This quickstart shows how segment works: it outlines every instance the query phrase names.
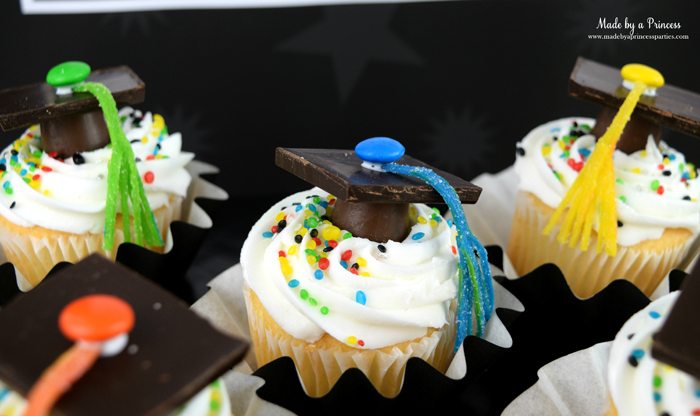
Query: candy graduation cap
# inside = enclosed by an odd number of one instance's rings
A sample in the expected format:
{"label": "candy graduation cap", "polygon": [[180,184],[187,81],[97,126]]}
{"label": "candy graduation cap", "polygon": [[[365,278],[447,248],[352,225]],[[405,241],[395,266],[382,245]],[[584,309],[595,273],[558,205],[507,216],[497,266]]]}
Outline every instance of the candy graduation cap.
{"label": "candy graduation cap", "polygon": [[571,95],[592,100],[606,106],[599,116],[592,132],[598,139],[595,149],[545,228],[546,235],[564,218],[558,234],[558,240],[573,247],[578,243],[583,251],[589,248],[593,227],[598,226],[597,250],[614,257],[617,252],[617,219],[613,155],[616,148],[627,153],[643,150],[650,135],[658,143],[661,133],[660,126],[664,125],[694,135],[700,135],[700,95],[666,84],[663,76],[656,70],[643,64],[627,64],[620,70],[579,57],[570,77],[569,85]]}
{"label": "candy graduation cap", "polygon": [[700,380],[700,265],[695,267],[693,273],[686,278],[680,294],[660,331],[654,337],[654,341],[652,345],[652,354],[655,359],[693,376],[696,380]]}
{"label": "candy graduation cap", "polygon": [[241,360],[247,348],[244,342],[222,334],[171,295],[124,267],[113,263],[97,255],[93,255],[46,280],[34,290],[17,298],[0,313],[0,326],[6,342],[0,342],[0,379],[13,390],[27,397],[26,415],[56,414],[61,415],[150,415],[163,414],[174,409]]}
{"label": "candy graduation cap", "polygon": [[[122,130],[116,106],[141,103],[145,96],[145,84],[130,68],[124,66],[94,71],[86,63],[73,61],[60,64],[50,70],[46,77],[46,82],[7,89],[0,92],[0,127],[5,131],[20,128],[39,123],[41,128],[41,150],[56,158],[68,158],[80,153],[111,145],[112,155],[108,167],[108,191],[106,197],[104,239],[103,248],[108,251],[113,249],[117,214],[119,210],[126,218],[133,217],[133,231],[128,220],[122,221],[125,241],[133,241],[140,245],[162,246],[163,242],[157,228],[136,167],[132,149]],[[0,175],[4,175],[5,168],[24,168],[10,159]]]}
{"label": "candy graduation cap", "polygon": [[352,235],[380,242],[391,240],[399,241],[407,237],[410,230],[409,215],[409,203],[446,203],[451,211],[457,231],[456,239],[459,258],[459,286],[457,319],[457,336],[454,348],[458,349],[465,337],[470,334],[484,335],[485,326],[493,311],[493,288],[486,251],[470,230],[460,202],[475,203],[479,196],[481,189],[453,175],[438,171],[423,163],[404,154],[405,148],[397,141],[386,137],[376,137],[360,142],[353,151],[345,150],[301,149],[277,148],[276,153],[276,165],[336,196],[336,200],[330,210],[330,219],[336,227],[349,231]]}

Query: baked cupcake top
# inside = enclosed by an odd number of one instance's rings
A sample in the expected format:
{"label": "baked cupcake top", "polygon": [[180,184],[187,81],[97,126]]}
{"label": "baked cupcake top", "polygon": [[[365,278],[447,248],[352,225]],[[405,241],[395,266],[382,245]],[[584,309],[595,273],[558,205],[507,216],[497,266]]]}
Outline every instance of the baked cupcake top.
{"label": "baked cupcake top", "polygon": [[697,379],[686,373],[656,360],[651,356],[651,348],[654,334],[660,330],[678,297],[678,292],[674,292],[653,302],[626,322],[614,340],[609,358],[608,380],[613,401],[620,415],[664,415],[668,416],[697,414],[700,410],[700,384]]}
{"label": "baked cupcake top", "polygon": [[[618,245],[631,246],[646,240],[660,238],[666,228],[685,228],[696,234],[700,229],[700,182],[695,165],[686,161],[684,155],[663,142],[658,145],[649,137],[646,148],[628,155],[618,150],[614,154],[616,203],[618,219]],[[516,171],[520,178],[519,189],[534,194],[549,207],[556,208],[586,163],[596,144],[595,137],[590,133],[595,121],[589,118],[571,117],[546,123],[532,130],[517,146]]]}
{"label": "baked cupcake top", "polygon": [[[100,149],[76,154],[64,159],[53,153],[47,153],[41,150],[41,132],[37,125],[26,130],[23,135],[0,153],[0,215],[12,222],[23,227],[39,226],[45,228],[73,233],[100,233],[104,230],[105,210],[108,183],[107,178],[108,163],[112,154],[111,145]],[[185,196],[191,178],[184,167],[195,155],[181,150],[182,141],[180,133],[169,134],[163,118],[159,114],[145,113],[125,106],[119,113],[121,124],[136,158],[136,163],[151,209],[156,209],[166,204],[171,195]]]}
{"label": "baked cupcake top", "polygon": [[411,231],[403,242],[391,241],[382,244],[354,236],[332,224],[328,219],[336,199],[318,187],[288,197],[273,206],[255,224],[244,244],[241,255],[244,278],[275,321],[290,335],[314,343],[326,333],[339,341],[356,348],[380,348],[425,336],[429,328],[440,328],[450,321],[450,305],[457,295],[458,256],[454,238],[454,226],[436,211],[423,204],[410,204]]}

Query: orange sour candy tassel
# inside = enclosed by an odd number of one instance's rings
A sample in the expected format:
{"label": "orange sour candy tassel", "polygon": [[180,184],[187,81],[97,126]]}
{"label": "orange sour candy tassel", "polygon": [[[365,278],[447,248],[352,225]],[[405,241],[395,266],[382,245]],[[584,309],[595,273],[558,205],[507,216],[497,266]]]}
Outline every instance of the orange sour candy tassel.
{"label": "orange sour candy tassel", "polygon": [[41,376],[38,383],[33,386],[28,395],[28,403],[24,416],[46,416],[55,403],[86,371],[90,369],[100,354],[100,343],[78,343],[62,354]]}
{"label": "orange sour candy tassel", "polygon": [[134,311],[128,303],[116,296],[99,294],[93,294],[74,300],[62,310],[58,320],[60,331],[68,338],[76,342],[72,347],[60,355],[54,363],[44,371],[27,396],[28,401],[25,416],[43,416],[48,414],[54,405],[66,391],[89,370],[100,355],[105,342],[130,332],[135,322]]}
{"label": "orange sour candy tassel", "polygon": [[658,88],[664,84],[663,78],[659,72],[645,65],[631,64],[622,68],[621,72],[624,79],[634,85],[606,131],[598,141],[589,159],[557,208],[544,230],[545,235],[549,234],[565,212],[565,216],[557,237],[559,242],[574,247],[579,243],[581,250],[585,251],[589,248],[593,226],[598,224],[598,238],[596,248],[599,253],[603,250],[610,256],[617,255],[617,218],[613,156],[617,143],[641,96],[648,87]]}

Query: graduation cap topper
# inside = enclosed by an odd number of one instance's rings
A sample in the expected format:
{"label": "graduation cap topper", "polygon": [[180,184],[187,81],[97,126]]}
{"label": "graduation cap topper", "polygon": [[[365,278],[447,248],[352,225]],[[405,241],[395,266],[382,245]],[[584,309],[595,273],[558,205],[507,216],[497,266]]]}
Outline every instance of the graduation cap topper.
{"label": "graduation cap topper", "polygon": [[111,143],[112,154],[108,166],[103,249],[109,251],[113,250],[118,210],[128,219],[131,215],[133,219],[133,236],[131,221],[123,220],[124,241],[155,247],[163,246],[163,242],[147,199],[130,144],[122,130],[116,104],[135,104],[144,100],[145,84],[126,66],[99,70],[92,73],[89,64],[77,61],[69,61],[55,66],[47,73],[46,82],[7,89],[0,92],[0,126],[4,131],[39,123],[41,127],[41,147],[48,155],[62,159],[80,152],[98,149]]}
{"label": "graduation cap topper", "polygon": [[456,318],[457,335],[454,347],[456,351],[468,334],[484,335],[485,326],[493,311],[493,288],[486,251],[470,230],[460,202],[476,203],[481,189],[450,174],[436,171],[423,163],[404,155],[405,149],[401,143],[387,137],[377,137],[361,141],[354,150],[299,149],[277,148],[275,161],[278,166],[336,196],[336,204],[328,209],[330,220],[337,226],[357,236],[380,242],[389,240],[402,241],[410,231],[408,202],[436,203],[441,201],[447,204],[453,216],[454,225],[457,231],[456,242],[459,258],[459,280],[458,309]]}
{"label": "graduation cap topper", "polygon": [[[658,144],[661,137],[661,126],[669,127],[691,135],[700,136],[700,94],[671,85],[664,85],[663,77],[657,72],[661,84],[657,87],[647,88],[637,104],[617,143],[617,148],[627,153],[631,153],[645,148],[648,136],[651,135]],[[633,86],[633,81],[625,79],[631,75],[624,76],[620,70],[579,56],[569,77],[569,92],[572,96],[592,101],[603,105],[592,132],[597,137],[601,137],[612,121],[617,110],[624,101]],[[636,66],[626,66],[634,70]]]}
{"label": "graduation cap topper", "polygon": [[654,335],[652,347],[652,354],[655,359],[691,375],[700,380],[700,263],[685,281],[678,297],[666,320],[658,333]]}
{"label": "graduation cap topper", "polygon": [[570,79],[570,89],[573,95],[585,97],[609,106],[620,106],[613,118],[611,110],[605,109],[597,121],[595,133],[600,136],[594,150],[555,211],[544,230],[544,234],[549,234],[562,219],[558,235],[559,242],[573,247],[578,244],[583,252],[588,249],[592,240],[593,228],[597,223],[596,250],[614,257],[617,253],[617,218],[613,156],[617,146],[628,153],[644,149],[650,133],[657,142],[660,138],[658,124],[662,123],[695,134],[700,134],[700,96],[665,84],[664,77],[656,69],[640,64],[626,64],[619,72],[611,68],[579,57]]}
{"label": "graduation cap topper", "polygon": [[[31,409],[33,399],[40,398],[39,405],[56,398],[56,381],[67,381],[74,385],[57,400],[51,414],[64,415],[119,415],[134,414],[153,415],[167,413],[186,401],[242,359],[247,347],[246,343],[222,334],[173,296],[122,266],[111,262],[96,254],[44,281],[36,289],[20,296],[0,313],[0,329],[11,338],[10,342],[0,342],[0,380],[29,399]],[[71,380],[64,371],[69,369],[75,377],[91,360],[94,364],[81,376]],[[53,382],[46,387],[36,383],[45,373]],[[50,369],[54,361],[59,367],[59,373]]]}
{"label": "graduation cap topper", "polygon": [[33,124],[40,124],[42,136],[42,149],[47,152],[54,152],[61,157],[69,157],[76,153],[98,149],[110,144],[110,136],[97,100],[89,93],[74,93],[71,87],[85,81],[102,83],[109,89],[118,105],[134,105],[143,102],[145,95],[145,83],[129,68],[124,66],[102,69],[91,72],[90,66],[82,62],[72,61],[56,66],[48,72],[45,82],[11,88],[0,91],[0,128],[5,131],[27,127]]}

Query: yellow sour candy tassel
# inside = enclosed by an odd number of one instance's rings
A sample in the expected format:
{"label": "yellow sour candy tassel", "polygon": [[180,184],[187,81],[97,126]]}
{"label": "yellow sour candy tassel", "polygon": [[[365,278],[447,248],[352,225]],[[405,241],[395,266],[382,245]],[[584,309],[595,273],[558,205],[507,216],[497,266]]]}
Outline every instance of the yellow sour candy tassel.
{"label": "yellow sour candy tassel", "polygon": [[597,253],[604,249],[609,256],[615,256],[617,252],[617,217],[615,197],[615,183],[613,157],[616,145],[642,94],[648,86],[637,80],[607,130],[598,141],[589,159],[560,204],[543,231],[545,235],[549,234],[567,209],[563,223],[557,237],[559,242],[574,247],[580,242],[581,250],[586,251],[589,247],[593,226],[597,219],[598,229]]}

